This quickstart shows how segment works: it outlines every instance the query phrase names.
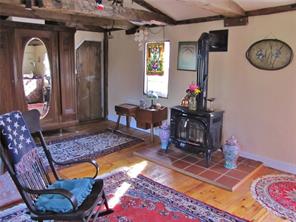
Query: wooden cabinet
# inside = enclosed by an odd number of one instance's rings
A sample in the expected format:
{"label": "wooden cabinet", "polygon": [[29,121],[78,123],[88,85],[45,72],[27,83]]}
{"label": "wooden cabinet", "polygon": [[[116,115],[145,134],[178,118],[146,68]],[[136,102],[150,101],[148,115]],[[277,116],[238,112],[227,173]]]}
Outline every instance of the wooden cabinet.
{"label": "wooden cabinet", "polygon": [[24,50],[28,41],[33,38],[38,38],[44,43],[47,49],[48,57],[50,62],[51,78],[51,95],[49,112],[41,121],[43,129],[51,129],[60,128],[75,124],[77,121],[76,108],[76,88],[74,62],[74,38],[75,30],[64,28],[62,29],[55,26],[39,25],[33,25],[18,23],[4,21],[0,21],[0,75],[1,79],[0,84],[0,114],[14,110],[27,111],[27,106],[24,92],[22,66],[24,54]]}
{"label": "wooden cabinet", "polygon": [[15,80],[13,63],[12,56],[13,50],[12,52],[11,42],[12,30],[8,28],[2,27],[0,29],[0,79],[1,77],[0,84],[0,113],[5,113],[12,110],[16,107],[15,92],[15,88],[16,84]]}
{"label": "wooden cabinet", "polygon": [[59,32],[59,52],[60,64],[60,81],[61,85],[60,89],[61,97],[61,117],[62,122],[67,122],[71,121],[76,120],[77,107],[76,86],[75,72],[74,49],[74,32]]}

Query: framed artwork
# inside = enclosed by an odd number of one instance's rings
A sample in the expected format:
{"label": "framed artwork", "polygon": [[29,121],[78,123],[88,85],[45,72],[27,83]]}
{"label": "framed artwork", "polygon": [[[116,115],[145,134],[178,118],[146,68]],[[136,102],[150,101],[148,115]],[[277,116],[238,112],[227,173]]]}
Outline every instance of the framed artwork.
{"label": "framed artwork", "polygon": [[146,74],[149,75],[163,75],[164,73],[164,69],[163,65],[164,61],[164,43],[147,43],[146,48]]}
{"label": "framed artwork", "polygon": [[177,69],[179,70],[192,71],[196,71],[197,69],[197,60],[196,56],[197,50],[197,42],[193,42],[193,41],[191,42],[179,42],[178,53]]}
{"label": "framed artwork", "polygon": [[280,40],[276,39],[265,39],[257,42],[256,42],[250,46],[246,53],[246,56],[249,62],[254,66],[259,69],[268,70],[278,70],[283,68],[289,65],[292,60],[293,56],[293,52],[290,46],[284,42]]}

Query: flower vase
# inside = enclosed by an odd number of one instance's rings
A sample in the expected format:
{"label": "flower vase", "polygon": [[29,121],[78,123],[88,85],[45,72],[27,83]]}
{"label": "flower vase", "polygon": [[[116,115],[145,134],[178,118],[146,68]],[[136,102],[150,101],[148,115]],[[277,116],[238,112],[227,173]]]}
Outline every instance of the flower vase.
{"label": "flower vase", "polygon": [[194,111],[196,111],[197,107],[196,96],[190,96],[189,101],[189,107],[188,105],[189,110]]}
{"label": "flower vase", "polygon": [[224,159],[225,159],[224,167],[228,169],[233,169],[237,168],[237,161],[239,156],[240,150],[240,148],[238,146],[234,145],[229,145],[226,144],[224,145],[223,146]]}
{"label": "flower vase", "polygon": [[169,145],[170,131],[169,127],[165,127],[165,128],[160,127],[159,135],[161,143],[161,149],[163,150],[167,150]]}

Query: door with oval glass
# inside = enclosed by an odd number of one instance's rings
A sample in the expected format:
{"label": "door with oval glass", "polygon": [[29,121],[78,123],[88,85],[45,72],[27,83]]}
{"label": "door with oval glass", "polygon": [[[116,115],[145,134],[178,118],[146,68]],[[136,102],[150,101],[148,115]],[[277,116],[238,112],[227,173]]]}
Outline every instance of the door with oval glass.
{"label": "door with oval glass", "polygon": [[41,39],[37,38],[31,38],[27,43],[25,47],[23,59],[22,70],[23,84],[24,88],[25,98],[28,110],[36,109],[41,113],[41,118],[45,118],[50,108],[51,91],[52,87],[51,72],[49,58],[47,49],[44,43]]}

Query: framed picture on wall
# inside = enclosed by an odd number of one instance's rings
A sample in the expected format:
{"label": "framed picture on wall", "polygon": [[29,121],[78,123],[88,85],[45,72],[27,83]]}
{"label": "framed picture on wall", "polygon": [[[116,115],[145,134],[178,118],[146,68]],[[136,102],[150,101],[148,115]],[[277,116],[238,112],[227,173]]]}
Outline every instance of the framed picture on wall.
{"label": "framed picture on wall", "polygon": [[191,41],[187,41],[189,42],[179,42],[178,50],[178,54],[177,69],[179,70],[192,71],[196,71],[197,69],[196,52],[197,54],[197,42]]}

